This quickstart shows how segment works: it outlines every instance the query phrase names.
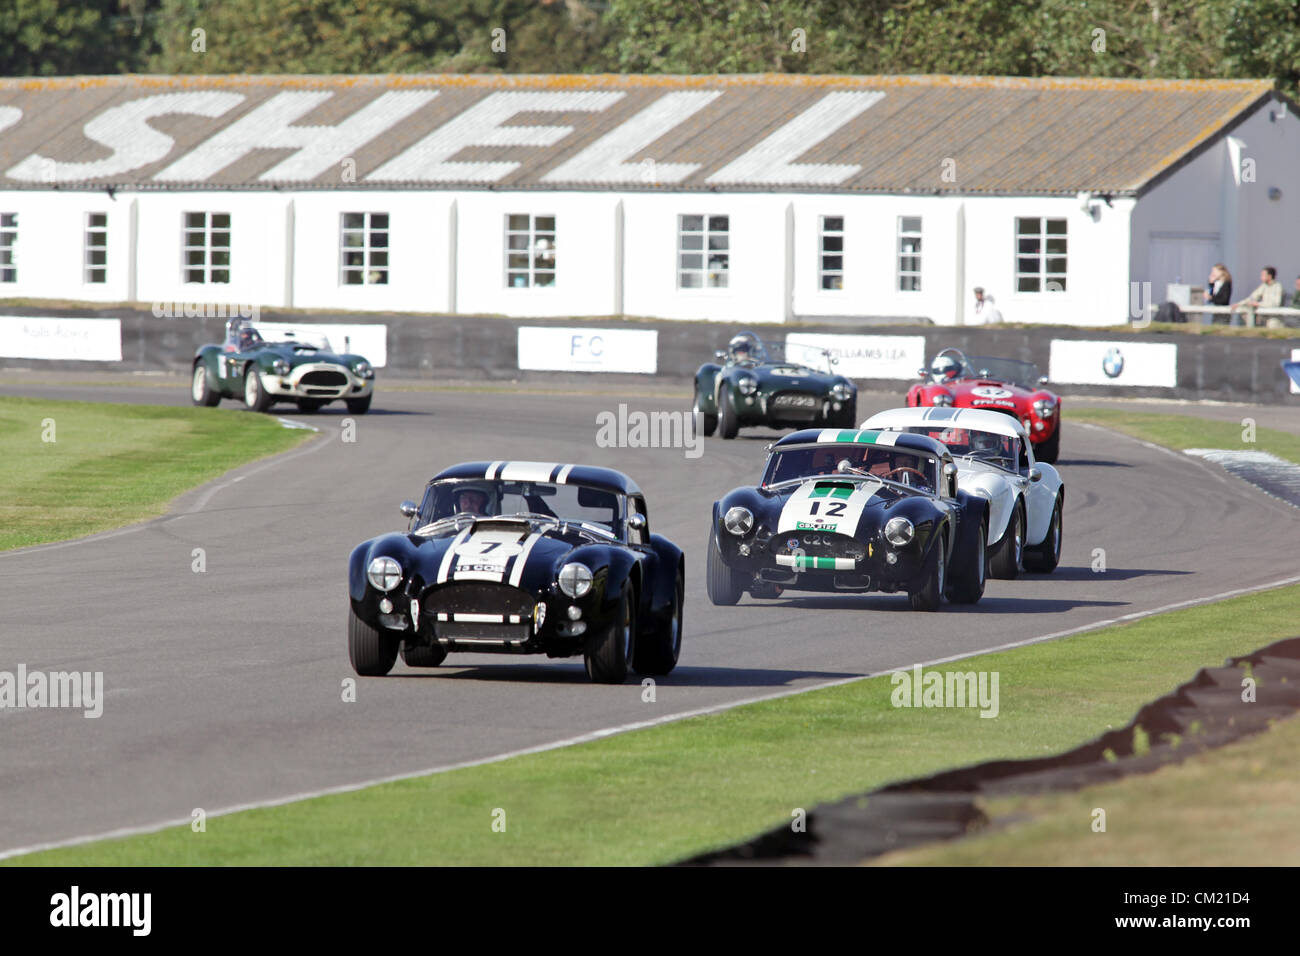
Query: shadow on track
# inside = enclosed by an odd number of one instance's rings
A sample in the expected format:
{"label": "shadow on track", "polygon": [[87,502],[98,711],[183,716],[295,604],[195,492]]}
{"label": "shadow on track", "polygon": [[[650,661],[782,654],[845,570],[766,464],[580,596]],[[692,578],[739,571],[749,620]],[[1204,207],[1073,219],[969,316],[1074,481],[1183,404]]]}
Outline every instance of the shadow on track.
{"label": "shadow on track", "polygon": [[1056,463],[1057,467],[1069,466],[1076,467],[1107,467],[1130,468],[1134,466],[1131,463],[1106,460],[1078,459],[1061,459]]}
{"label": "shadow on track", "polygon": [[[429,679],[566,684],[591,684],[579,658],[532,664],[471,665],[457,666],[453,657],[438,668],[395,670],[387,679]],[[760,688],[791,686],[797,681],[810,679],[824,681],[861,676],[857,673],[802,670],[713,667],[695,667],[682,665],[668,675],[654,678],[656,684],[676,686]],[[632,672],[624,685],[611,685],[636,689],[641,678]]]}
{"label": "shadow on track", "polygon": [[[960,605],[946,601],[939,606],[938,614],[949,613],[963,615],[986,613],[1019,614],[1058,613],[1082,607],[1128,607],[1130,602],[1043,598],[1014,598],[987,594],[976,605]],[[803,610],[880,611],[924,615],[930,612],[913,611],[905,595],[872,594],[868,595],[842,595],[796,598],[779,598],[769,602],[772,606]]]}
{"label": "shadow on track", "polygon": [[1095,572],[1089,567],[1071,567],[1060,566],[1050,574],[1035,574],[1031,572],[1025,572],[1025,577],[1036,580],[1050,581],[1054,579],[1068,581],[1093,580],[1102,581],[1108,579],[1124,581],[1147,576],[1176,576],[1189,575],[1196,572],[1184,570],[1162,569],[1136,569],[1108,568],[1103,572]]}

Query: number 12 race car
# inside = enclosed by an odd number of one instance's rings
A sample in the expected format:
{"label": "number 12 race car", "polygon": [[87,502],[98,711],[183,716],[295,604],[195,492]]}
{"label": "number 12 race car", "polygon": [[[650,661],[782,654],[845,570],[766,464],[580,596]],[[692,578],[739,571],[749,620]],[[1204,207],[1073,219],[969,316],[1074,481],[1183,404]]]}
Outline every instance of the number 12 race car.
{"label": "number 12 race car", "polygon": [[936,610],[944,596],[957,603],[975,603],[983,596],[986,574],[987,501],[957,489],[957,470],[946,447],[932,438],[904,433],[826,429],[798,430],[772,444],[760,485],[735,489],[714,504],[708,556],[707,592],[714,605],[733,605],[745,591],[756,597],[777,597],[784,589],[840,593],[907,591],[914,610]]}
{"label": "number 12 race car", "polygon": [[600,683],[623,683],[630,668],[644,675],[665,675],[675,668],[681,647],[685,563],[680,548],[650,530],[644,494],[628,476],[610,469],[578,465],[496,461],[460,464],[443,470],[428,483],[421,503],[404,502],[401,511],[410,518],[409,532],[379,536],[355,548],[349,560],[349,653],[355,671],[367,677],[388,674],[400,653],[407,666],[435,667],[451,652],[544,653],[549,657],[583,655],[589,678]]}

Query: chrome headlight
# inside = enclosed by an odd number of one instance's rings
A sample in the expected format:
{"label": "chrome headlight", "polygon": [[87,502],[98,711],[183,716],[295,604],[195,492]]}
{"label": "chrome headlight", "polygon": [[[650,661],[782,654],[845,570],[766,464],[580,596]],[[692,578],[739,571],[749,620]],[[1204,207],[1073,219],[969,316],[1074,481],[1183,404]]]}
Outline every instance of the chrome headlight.
{"label": "chrome headlight", "polygon": [[846,383],[837,383],[831,390],[832,397],[839,401],[846,401],[854,395],[854,387]]}
{"label": "chrome headlight", "polygon": [[367,361],[360,361],[352,367],[353,372],[359,377],[366,379],[372,378],[374,374],[373,369]]}
{"label": "chrome headlight", "polygon": [[940,392],[933,395],[931,399],[932,405],[937,406],[951,406],[953,403],[953,398],[951,394],[946,392]]}
{"label": "chrome headlight", "polygon": [[1054,400],[1050,399],[1041,399],[1033,401],[1033,408],[1036,414],[1041,418],[1047,418],[1053,416],[1056,410],[1056,404]]}
{"label": "chrome headlight", "polygon": [[289,362],[283,359],[275,359],[272,363],[272,369],[275,374],[281,376],[285,376],[289,374],[291,370],[291,366]]}
{"label": "chrome headlight", "polygon": [[758,385],[757,380],[750,376],[742,376],[737,381],[737,387],[740,392],[745,395],[752,395],[757,391]]}
{"label": "chrome headlight", "polygon": [[367,570],[367,577],[372,586],[378,590],[386,593],[392,591],[400,584],[402,577],[402,568],[395,559],[388,557],[376,557],[371,561]]}
{"label": "chrome headlight", "polygon": [[581,563],[571,562],[562,567],[558,576],[558,584],[562,593],[571,598],[580,598],[584,596],[591,590],[593,578],[591,570]]}
{"label": "chrome headlight", "polygon": [[731,508],[725,513],[723,521],[725,529],[733,535],[742,536],[748,533],[753,525],[754,516],[747,508],[736,506]]}
{"label": "chrome headlight", "polygon": [[890,519],[885,525],[884,534],[887,541],[894,547],[902,547],[912,542],[915,534],[914,525],[907,518],[899,516]]}

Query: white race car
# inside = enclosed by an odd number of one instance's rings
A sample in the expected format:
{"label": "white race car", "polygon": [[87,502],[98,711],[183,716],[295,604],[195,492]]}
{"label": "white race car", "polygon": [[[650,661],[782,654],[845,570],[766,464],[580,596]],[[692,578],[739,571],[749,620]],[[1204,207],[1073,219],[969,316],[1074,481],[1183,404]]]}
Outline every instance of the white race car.
{"label": "white race car", "polygon": [[1028,433],[1019,420],[1000,412],[952,407],[895,408],[876,414],[863,423],[862,429],[904,431],[932,437],[949,447],[958,470],[958,487],[989,500],[988,546],[991,577],[1016,578],[1020,569],[1048,573],[1057,567],[1061,553],[1064,488],[1062,478],[1052,465],[1035,461]]}

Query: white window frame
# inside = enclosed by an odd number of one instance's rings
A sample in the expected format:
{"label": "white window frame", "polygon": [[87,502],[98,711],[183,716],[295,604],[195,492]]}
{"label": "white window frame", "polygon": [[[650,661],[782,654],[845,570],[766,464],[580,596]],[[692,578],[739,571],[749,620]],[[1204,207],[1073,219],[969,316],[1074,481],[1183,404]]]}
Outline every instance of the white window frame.
{"label": "white window frame", "polygon": [[[905,293],[920,293],[923,287],[923,237],[924,225],[922,216],[900,215],[897,219],[896,279],[897,291]],[[916,269],[905,269],[904,259],[916,259]],[[905,229],[905,223],[909,220],[916,220],[918,224],[915,230]],[[912,239],[916,242],[910,250],[904,247]]]}
{"label": "white window frame", "polygon": [[[340,212],[339,264],[338,283],[343,287],[389,284],[391,261],[390,255],[391,219],[388,212],[354,212]],[[349,216],[361,216],[360,226],[347,224]],[[348,255],[360,253],[361,260],[359,264],[349,263]],[[348,245],[349,236],[360,240],[358,244]],[[362,281],[348,282],[350,276],[357,276]]]}
{"label": "white window frame", "polygon": [[[88,211],[85,215],[83,235],[83,284],[103,284],[107,283],[108,265],[108,213],[100,211],[96,212]],[[99,263],[93,261],[97,252],[103,258]],[[103,221],[96,224],[96,217]]]}
{"label": "white window frame", "polygon": [[[183,284],[229,284],[232,268],[231,255],[233,218],[229,212],[189,211],[182,212],[182,230],[181,271]],[[218,233],[226,234],[225,245],[217,244],[212,236]],[[192,252],[202,252],[201,261],[196,263],[190,261]],[[203,216],[202,225],[196,226],[189,221],[194,216]],[[215,219],[224,215],[226,224],[222,226],[216,226]],[[224,253],[225,264],[214,263],[214,259]],[[196,236],[200,238],[200,245],[192,244]],[[224,279],[214,277],[218,273],[225,273]],[[199,279],[190,275],[195,272],[199,273]]]}
{"label": "white window frame", "polygon": [[[730,289],[730,213],[692,213],[678,215],[675,270],[678,291],[691,292],[704,292]],[[686,219],[700,217],[701,229],[685,229]],[[687,285],[682,282],[685,275],[699,275],[700,285]],[[685,256],[699,256],[700,266],[684,266]],[[700,237],[699,248],[686,248],[686,240],[689,236],[693,241],[696,236]],[[711,247],[713,240],[719,237],[725,239],[725,246],[716,249]],[[726,220],[726,226],[715,229],[715,220]],[[715,269],[712,262],[717,259],[721,259],[720,267]]]}
{"label": "white window frame", "polygon": [[[818,248],[818,291],[822,293],[838,293],[844,290],[845,266],[844,229],[845,217],[841,215],[820,215],[819,219]],[[827,238],[839,238],[839,251],[826,249]],[[827,258],[839,258],[839,265],[836,269],[827,266]],[[839,229],[828,229],[827,220],[839,220]],[[839,285],[827,286],[827,278],[838,279]]]}
{"label": "white window frame", "polygon": [[18,212],[0,212],[0,283],[16,283],[18,267],[16,253],[18,233]]}
{"label": "white window frame", "polygon": [[[503,281],[505,289],[517,291],[555,289],[558,284],[557,232],[558,218],[555,213],[516,213],[506,213],[503,220],[504,231],[503,250]],[[511,224],[514,218],[526,218],[526,227],[522,228]],[[538,224],[543,220],[550,220],[550,229]],[[550,282],[543,281],[548,275]]]}
{"label": "white window frame", "polygon": [[[1014,221],[1015,233],[1014,243],[1013,284],[1015,294],[1032,296],[1046,294],[1053,295],[1068,292],[1068,268],[1069,248],[1068,219],[1064,217],[1048,216],[1017,216]],[[1038,270],[1030,272],[1022,271],[1022,260],[1034,260]],[[1037,240],[1038,246],[1036,251],[1025,252],[1021,249],[1025,241]],[[1062,271],[1054,272],[1047,270],[1050,260],[1061,260]],[[1037,280],[1039,289],[1022,289],[1022,280]],[[1025,232],[1022,223],[1038,222],[1036,232]],[[1060,223],[1063,231],[1050,233],[1048,223]],[[1048,250],[1048,244],[1058,241],[1061,245],[1060,251],[1054,252]]]}

